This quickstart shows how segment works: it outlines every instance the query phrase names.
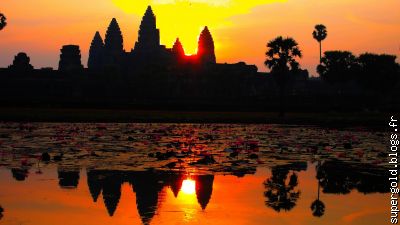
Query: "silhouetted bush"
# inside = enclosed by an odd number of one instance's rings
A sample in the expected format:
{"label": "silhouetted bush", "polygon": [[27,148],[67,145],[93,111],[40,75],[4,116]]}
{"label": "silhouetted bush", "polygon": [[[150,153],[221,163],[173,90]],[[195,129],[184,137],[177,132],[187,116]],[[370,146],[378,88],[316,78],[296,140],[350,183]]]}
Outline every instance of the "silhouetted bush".
{"label": "silhouetted bush", "polygon": [[383,54],[382,55],[367,53],[365,53],[359,56],[358,61],[360,65],[360,72],[356,80],[364,87],[380,93],[387,93],[391,91],[395,87],[397,83],[400,79],[400,67],[398,63],[396,63],[396,56]]}
{"label": "silhouetted bush", "polygon": [[341,84],[349,81],[355,78],[355,76],[359,68],[357,62],[356,58],[351,52],[345,51],[328,51],[324,53],[324,57],[321,60],[321,64],[317,66],[317,70],[323,80],[331,84]]}

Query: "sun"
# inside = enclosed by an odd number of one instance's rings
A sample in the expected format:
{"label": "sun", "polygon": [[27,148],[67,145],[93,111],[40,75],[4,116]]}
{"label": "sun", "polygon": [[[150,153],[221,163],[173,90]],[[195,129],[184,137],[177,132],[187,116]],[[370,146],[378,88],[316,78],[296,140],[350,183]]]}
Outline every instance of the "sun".
{"label": "sun", "polygon": [[181,191],[185,194],[189,195],[193,195],[195,193],[196,183],[194,180],[190,179],[187,179],[182,182],[182,186]]}

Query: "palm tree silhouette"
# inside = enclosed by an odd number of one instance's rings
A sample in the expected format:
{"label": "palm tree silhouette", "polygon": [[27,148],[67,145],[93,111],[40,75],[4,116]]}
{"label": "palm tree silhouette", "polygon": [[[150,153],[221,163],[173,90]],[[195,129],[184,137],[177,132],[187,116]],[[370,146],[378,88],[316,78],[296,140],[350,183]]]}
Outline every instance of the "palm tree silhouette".
{"label": "palm tree silhouette", "polygon": [[[320,181],[318,176],[317,174],[318,186],[318,193],[317,198],[316,200],[312,202],[311,207],[310,207],[313,213],[311,214],[316,217],[321,217],[323,216],[325,211],[325,207],[324,203],[320,200]],[[321,165],[321,163],[322,162],[318,161],[318,165],[316,167],[317,171],[318,171]],[[317,173],[318,175],[318,172]]]}
{"label": "palm tree silhouette", "polygon": [[327,33],[326,26],[322,24],[318,24],[314,26],[316,27],[315,28],[312,34],[314,39],[318,41],[320,46],[320,62],[321,64],[322,54],[322,41],[327,38]]}
{"label": "palm tree silhouette", "polygon": [[5,29],[3,28],[7,25],[6,18],[4,15],[5,14],[0,13],[0,30]]}
{"label": "palm tree silhouette", "polygon": [[266,54],[267,60],[266,58],[265,64],[271,71],[271,76],[272,74],[279,87],[280,93],[280,101],[281,103],[280,116],[284,116],[284,92],[287,85],[292,76],[299,68],[299,64],[296,60],[297,58],[301,58],[302,54],[297,42],[292,38],[289,37],[285,38],[280,36],[270,41],[267,45],[268,50],[267,50]]}
{"label": "palm tree silhouette", "polygon": [[265,202],[266,206],[270,207],[279,213],[282,210],[289,211],[295,207],[296,203],[300,196],[300,191],[294,189],[298,184],[298,179],[297,174],[293,173],[291,175],[288,182],[287,181],[289,170],[282,168],[277,167],[272,169],[272,177],[266,180],[264,183],[266,190],[263,195],[268,199]]}
{"label": "palm tree silhouette", "polygon": [[324,214],[325,210],[325,206],[323,202],[318,199],[313,202],[312,201],[311,208],[313,216],[318,217],[322,217]]}

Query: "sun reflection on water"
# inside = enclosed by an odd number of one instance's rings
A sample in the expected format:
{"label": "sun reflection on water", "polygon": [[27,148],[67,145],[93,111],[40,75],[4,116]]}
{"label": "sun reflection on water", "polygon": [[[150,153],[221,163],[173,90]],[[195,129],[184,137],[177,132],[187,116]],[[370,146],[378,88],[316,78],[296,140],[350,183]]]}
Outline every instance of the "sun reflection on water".
{"label": "sun reflection on water", "polygon": [[181,190],[184,194],[188,195],[192,195],[195,194],[196,183],[195,180],[189,179],[187,179],[182,182],[182,186]]}
{"label": "sun reflection on water", "polygon": [[182,185],[180,191],[181,191],[177,198],[178,201],[181,206],[181,209],[184,214],[183,219],[186,222],[192,222],[196,219],[197,209],[196,209],[198,202],[197,204],[196,191],[196,181],[190,178],[186,178],[186,179],[182,181]]}

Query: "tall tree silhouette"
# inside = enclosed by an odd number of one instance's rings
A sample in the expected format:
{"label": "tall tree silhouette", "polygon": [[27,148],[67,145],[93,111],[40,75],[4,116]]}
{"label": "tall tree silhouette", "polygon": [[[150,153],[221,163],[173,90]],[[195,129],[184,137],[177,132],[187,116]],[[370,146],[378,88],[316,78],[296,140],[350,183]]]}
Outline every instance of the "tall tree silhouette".
{"label": "tall tree silhouette", "polygon": [[325,209],[325,205],[320,199],[320,180],[318,174],[318,172],[321,166],[321,162],[319,161],[318,160],[318,164],[316,167],[317,172],[318,188],[318,193],[317,198],[316,200],[312,202],[311,207],[310,207],[313,213],[311,214],[316,217],[321,217],[324,215]]}
{"label": "tall tree silhouette", "polygon": [[284,116],[284,95],[286,87],[289,81],[292,77],[299,69],[299,64],[296,60],[297,58],[301,58],[302,54],[297,42],[292,38],[289,37],[285,38],[279,36],[272,40],[267,44],[267,48],[265,65],[271,70],[271,74],[274,78],[276,82],[279,87],[280,97],[280,116]]}
{"label": "tall tree silhouette", "polygon": [[7,24],[6,20],[7,20],[4,14],[0,13],[0,30],[4,29],[4,28]]}
{"label": "tall tree silhouette", "polygon": [[316,24],[314,30],[312,34],[314,39],[318,41],[319,42],[320,52],[320,62],[321,64],[322,54],[322,41],[327,38],[327,33],[326,26],[322,24]]}
{"label": "tall tree silhouette", "polygon": [[297,175],[293,172],[290,176],[288,181],[287,181],[289,170],[285,168],[276,167],[272,169],[272,177],[266,180],[264,183],[266,190],[263,195],[268,199],[265,202],[265,204],[273,209],[278,212],[282,210],[289,211],[295,207],[296,203],[300,196],[300,191],[296,190],[295,189],[298,184],[298,179]]}

